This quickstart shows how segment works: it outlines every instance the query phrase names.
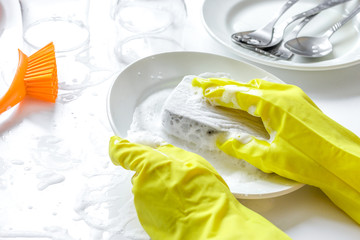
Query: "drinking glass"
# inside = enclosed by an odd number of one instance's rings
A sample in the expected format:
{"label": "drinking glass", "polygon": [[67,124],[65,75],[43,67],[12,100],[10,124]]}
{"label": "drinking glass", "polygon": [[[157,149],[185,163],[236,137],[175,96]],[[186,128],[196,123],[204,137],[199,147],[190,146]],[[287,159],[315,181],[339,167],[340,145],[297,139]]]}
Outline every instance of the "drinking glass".
{"label": "drinking glass", "polygon": [[25,43],[35,50],[39,49],[50,42],[54,43],[56,52],[66,52],[75,50],[87,44],[89,40],[88,20],[89,0],[19,0],[21,10],[23,25],[23,36]]}
{"label": "drinking glass", "polygon": [[182,33],[186,18],[187,13],[185,4],[183,0],[114,0],[112,15],[118,28],[118,41],[115,48],[115,53],[118,59],[125,63],[129,63],[143,57],[158,53],[169,51],[177,51],[183,49],[183,37]]}

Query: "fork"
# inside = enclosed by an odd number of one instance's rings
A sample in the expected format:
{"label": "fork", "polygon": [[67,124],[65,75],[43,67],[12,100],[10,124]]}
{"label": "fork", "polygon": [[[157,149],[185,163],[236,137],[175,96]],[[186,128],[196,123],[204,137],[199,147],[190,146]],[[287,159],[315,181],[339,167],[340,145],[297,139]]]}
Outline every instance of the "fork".
{"label": "fork", "polygon": [[266,48],[274,46],[280,43],[284,36],[285,29],[293,22],[300,19],[310,16],[337,5],[350,1],[351,0],[326,0],[321,3],[313,8],[304,12],[297,14],[289,18],[277,25],[273,29],[271,41],[264,45],[259,43],[262,42],[255,39],[247,39],[249,38],[244,39],[243,36],[248,35],[254,31],[239,32],[235,33],[231,36],[234,40],[241,41],[246,44],[255,46],[259,48]]}
{"label": "fork", "polygon": [[265,45],[269,43],[272,39],[274,27],[279,18],[292,6],[297,2],[300,0],[288,0],[281,8],[277,15],[267,24],[261,28],[250,33],[245,34],[242,36],[242,40],[247,42],[249,44],[254,43],[252,44],[261,45]]}
{"label": "fork", "polygon": [[237,41],[234,40],[235,43],[243,47],[261,54],[266,56],[285,60],[289,60],[294,54],[288,49],[285,46],[286,41],[293,38],[297,37],[299,33],[310,20],[318,14],[313,15],[305,18],[287,35],[285,40],[284,40],[280,43],[272,47],[267,48],[263,48],[253,47],[250,45]]}

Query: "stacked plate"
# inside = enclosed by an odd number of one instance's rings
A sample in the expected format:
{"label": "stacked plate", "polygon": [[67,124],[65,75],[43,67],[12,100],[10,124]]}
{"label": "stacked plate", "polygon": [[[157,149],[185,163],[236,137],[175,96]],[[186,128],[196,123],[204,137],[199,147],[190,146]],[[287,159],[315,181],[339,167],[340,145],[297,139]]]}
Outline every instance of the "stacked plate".
{"label": "stacked plate", "polygon": [[[247,49],[241,47],[232,42],[230,37],[234,32],[253,30],[261,27],[272,19],[274,11],[279,10],[285,1],[279,0],[268,1],[258,0],[253,1],[247,0],[229,0],[225,1],[219,0],[205,0],[202,9],[203,21],[206,28],[210,35],[224,46],[240,56],[252,61],[275,67],[288,69],[301,70],[327,70],[352,66],[360,62],[360,35],[359,31],[360,21],[360,15],[353,18],[350,23],[345,25],[332,36],[331,41],[334,46],[334,51],[329,55],[324,57],[312,59],[296,56],[290,60],[281,60],[265,56]],[[320,13],[300,32],[299,36],[310,36],[319,35],[331,27],[336,22],[342,18],[345,14],[354,9],[355,0],[333,7]],[[314,7],[323,1],[320,0],[301,0],[293,6],[281,17],[280,21],[301,12]]]}

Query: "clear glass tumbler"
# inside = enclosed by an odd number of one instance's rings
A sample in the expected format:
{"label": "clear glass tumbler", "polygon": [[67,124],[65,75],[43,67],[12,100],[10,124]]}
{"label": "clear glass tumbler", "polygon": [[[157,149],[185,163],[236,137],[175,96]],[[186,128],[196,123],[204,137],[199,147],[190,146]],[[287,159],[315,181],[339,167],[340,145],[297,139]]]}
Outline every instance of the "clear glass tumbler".
{"label": "clear glass tumbler", "polygon": [[88,43],[89,39],[88,18],[89,4],[89,0],[19,0],[20,4],[23,24],[23,36],[25,43],[34,49],[38,49],[44,46],[50,42],[54,42],[56,52],[66,52],[78,49]]}
{"label": "clear glass tumbler", "polygon": [[186,18],[187,13],[185,4],[183,0],[115,0],[112,11],[112,15],[118,27],[118,41],[115,48],[115,53],[119,60],[126,63],[129,63],[143,57],[162,52],[183,50],[183,38],[182,33]]}

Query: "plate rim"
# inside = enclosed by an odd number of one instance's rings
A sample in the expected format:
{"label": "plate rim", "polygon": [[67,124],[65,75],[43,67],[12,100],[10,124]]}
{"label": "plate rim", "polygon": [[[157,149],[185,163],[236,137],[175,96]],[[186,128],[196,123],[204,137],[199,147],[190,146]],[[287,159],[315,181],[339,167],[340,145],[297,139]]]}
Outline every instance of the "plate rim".
{"label": "plate rim", "polygon": [[[204,0],[202,4],[201,11],[201,17],[203,25],[209,35],[228,50],[237,55],[241,57],[251,61],[255,63],[259,63],[267,66],[274,67],[281,69],[293,70],[306,71],[317,71],[332,70],[345,68],[350,67],[356,65],[360,63],[360,57],[355,61],[340,62],[339,64],[323,65],[309,65],[305,63],[298,63],[291,65],[284,63],[280,62],[280,63],[275,60],[274,61],[264,60],[256,55],[247,54],[245,50],[244,52],[236,50],[233,46],[226,43],[213,32],[210,27],[207,23],[205,17],[205,13],[204,15],[206,4],[212,1],[220,1],[218,0]],[[254,53],[260,56],[269,58],[258,53]],[[243,0],[230,0],[233,1],[245,1]],[[360,51],[358,55],[360,56]],[[282,61],[284,60],[279,60]]]}
{"label": "plate rim", "polygon": [[257,194],[246,194],[232,193],[236,198],[241,199],[265,199],[279,197],[283,196],[296,191],[305,186],[306,184],[298,182],[296,182],[292,187],[276,192],[271,193]]}

